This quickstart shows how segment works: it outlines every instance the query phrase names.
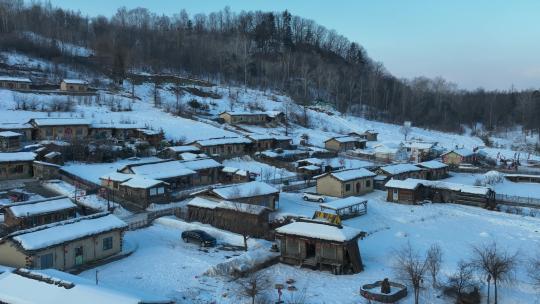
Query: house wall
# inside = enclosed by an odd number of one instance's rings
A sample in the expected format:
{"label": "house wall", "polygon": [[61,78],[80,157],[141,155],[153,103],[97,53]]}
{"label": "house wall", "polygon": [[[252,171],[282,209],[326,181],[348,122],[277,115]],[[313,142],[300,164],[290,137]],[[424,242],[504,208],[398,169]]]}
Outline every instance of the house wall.
{"label": "house wall", "polygon": [[320,194],[325,195],[337,197],[342,197],[343,195],[342,183],[329,175],[325,176],[317,179],[316,191]]}
{"label": "house wall", "polygon": [[448,165],[459,165],[462,163],[472,163],[474,160],[474,156],[467,157],[463,157],[454,152],[449,152],[449,153],[442,155],[442,162]]}
{"label": "house wall", "polygon": [[18,248],[12,241],[6,241],[0,244],[0,264],[3,265],[13,267],[26,267],[31,265],[27,265],[27,255],[18,249]]}
{"label": "house wall", "polygon": [[272,210],[276,210],[276,203],[279,199],[279,194],[273,194],[269,195],[263,195],[251,197],[237,199],[233,200],[242,203],[257,205],[266,207]]}
{"label": "house wall", "polygon": [[286,235],[278,235],[277,237],[279,241],[281,258],[280,258],[282,262],[295,265],[301,264],[303,260],[307,257],[307,251],[306,249],[308,244],[315,244],[315,256],[318,260],[320,262],[324,264],[342,264],[345,262],[344,255],[343,244],[340,244],[294,236]]}
{"label": "house wall", "polygon": [[5,216],[5,226],[11,229],[15,228],[19,230],[21,229],[25,229],[37,226],[44,225],[69,219],[75,217],[75,208],[71,209],[63,210],[57,212],[45,214],[39,214],[34,216],[24,217],[17,217],[13,215],[10,209],[6,209]]}
{"label": "house wall", "polygon": [[32,165],[34,178],[43,179],[43,180],[52,179],[57,179],[59,175],[59,170],[60,168],[56,166],[43,164],[41,163],[33,163]]}
{"label": "house wall", "polygon": [[21,147],[20,141],[20,137],[0,137],[0,151],[5,152],[10,152],[19,150]]}
{"label": "house wall", "polygon": [[150,189],[146,189],[132,188],[124,186],[119,186],[119,191],[114,191],[114,195],[119,195],[123,199],[143,209],[147,208],[150,204],[155,203],[164,203],[170,201],[170,194],[165,187],[165,193],[151,196],[149,193]]}
{"label": "house wall", "polygon": [[60,85],[60,90],[65,91],[74,91],[83,92],[87,91],[88,87],[87,85],[83,84],[68,84],[63,81],[62,81]]}
{"label": "house wall", "polygon": [[89,128],[85,125],[73,125],[69,126],[67,125],[65,126],[38,126],[37,135],[35,139],[42,140],[61,139],[65,139],[69,140],[70,139],[77,138],[82,139],[87,137],[89,133]]}
{"label": "house wall", "polygon": [[317,183],[316,190],[319,194],[337,197],[345,197],[355,195],[360,195],[371,192],[373,191],[374,183],[373,177],[358,179],[345,182],[341,182],[330,175],[328,175],[317,179]]}
{"label": "house wall", "polygon": [[204,153],[208,155],[216,155],[216,154],[222,157],[234,156],[241,155],[245,154],[246,149],[246,145],[244,144],[230,144],[211,146],[202,146],[196,143],[195,145]]}
{"label": "house wall", "polygon": [[[387,201],[405,204],[415,204],[420,198],[418,194],[417,194],[415,190],[403,189],[391,188],[387,188]],[[397,190],[397,197],[394,195]]]}
{"label": "house wall", "polygon": [[0,87],[11,89],[28,90],[30,89],[30,83],[25,82],[9,81],[0,81]]}
{"label": "house wall", "polygon": [[31,161],[23,161],[19,162],[8,162],[0,163],[0,180],[15,179],[19,179],[30,178],[33,176],[32,163]]}

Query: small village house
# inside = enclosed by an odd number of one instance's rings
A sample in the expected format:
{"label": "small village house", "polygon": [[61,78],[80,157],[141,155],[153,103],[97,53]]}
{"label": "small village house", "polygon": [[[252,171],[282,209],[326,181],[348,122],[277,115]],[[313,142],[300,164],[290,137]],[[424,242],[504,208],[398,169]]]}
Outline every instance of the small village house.
{"label": "small village house", "polygon": [[17,268],[22,267],[40,269],[54,268],[60,270],[67,270],[110,257],[122,251],[123,230],[127,228],[127,224],[114,215],[106,213],[99,213],[92,215],[63,221],[14,232],[0,239],[0,264]]}
{"label": "small village house", "polygon": [[136,133],[136,137],[141,140],[146,141],[150,146],[155,147],[159,147],[164,138],[163,133],[164,132],[152,130],[150,129],[140,128],[135,131]]}
{"label": "small village house", "polygon": [[0,152],[11,152],[19,150],[21,147],[21,142],[22,134],[11,131],[0,131]]}
{"label": "small village house", "polygon": [[197,141],[191,144],[194,145],[206,154],[211,156],[215,156],[223,158],[230,157],[245,155],[248,149],[251,144],[251,140],[247,138],[243,137],[225,137],[221,138],[216,138]]}
{"label": "small village house", "polygon": [[59,171],[61,167],[59,165],[45,162],[41,161],[34,161],[32,164],[34,178],[41,180],[45,180],[56,179],[59,177]]}
{"label": "small village house", "polygon": [[159,161],[144,162],[126,165],[118,170],[121,173],[128,174],[132,174],[139,177],[154,180],[159,180],[167,183],[171,190],[177,190],[189,188],[193,185],[192,178],[197,173],[193,170],[186,168],[180,161],[174,160],[157,160]]}
{"label": "small village house", "polygon": [[184,153],[201,154],[201,150],[197,147],[192,145],[184,145],[180,146],[171,146],[166,148],[159,152],[160,157],[164,158],[177,159],[182,159],[182,154]]}
{"label": "small village house", "polygon": [[460,149],[454,149],[445,153],[441,155],[442,162],[450,166],[458,166],[462,164],[471,164],[475,163],[476,159],[476,153],[468,149],[462,148]]}
{"label": "small village house", "polygon": [[10,153],[0,153],[0,180],[9,180],[29,178],[33,177],[32,168],[32,163],[37,155],[31,152],[12,152]]}
{"label": "small village house", "polygon": [[119,123],[115,124],[111,123],[92,123],[90,127],[89,133],[89,137],[96,139],[109,139],[124,140],[136,138],[139,133],[138,129],[142,128],[136,124],[125,124]]}
{"label": "small village house", "polygon": [[363,132],[351,132],[350,131],[349,136],[358,137],[362,139],[364,139],[368,141],[377,141],[378,133],[372,130],[367,130]]}
{"label": "small village house", "polygon": [[266,112],[256,112],[234,111],[227,111],[219,114],[219,117],[224,121],[229,124],[257,124],[261,125],[266,123],[268,116]]}
{"label": "small village house", "polygon": [[403,180],[408,178],[412,178],[425,179],[426,177],[426,171],[419,167],[415,165],[411,164],[395,164],[381,167],[377,170],[377,174],[386,177],[386,180],[393,179],[398,179]]}
{"label": "small village house", "polygon": [[243,203],[217,200],[206,197],[195,197],[187,204],[188,210],[188,220],[209,224],[217,228],[222,229],[241,234],[248,234],[253,237],[264,238],[270,231],[269,221],[270,209],[265,207],[256,205]]}
{"label": "small village house", "polygon": [[280,135],[273,135],[274,139],[273,149],[291,149],[292,145],[292,138],[288,136]]}
{"label": "small village house", "polygon": [[373,186],[374,178],[376,174],[364,168],[357,169],[352,169],[330,172],[315,177],[317,183],[316,188],[317,193],[335,197],[344,197],[356,195],[361,195],[373,191]]}
{"label": "small village house", "polygon": [[366,146],[366,140],[351,136],[342,136],[340,137],[334,137],[329,139],[325,141],[325,148],[331,151],[342,152],[350,150],[360,149],[364,149]]}
{"label": "small village house", "polygon": [[256,152],[258,152],[272,149],[275,147],[275,143],[274,136],[269,134],[251,134],[247,136],[252,142],[252,150]]}
{"label": "small village house", "polygon": [[14,90],[29,90],[32,83],[32,82],[29,78],[15,77],[4,76],[0,76],[0,87],[3,88]]}
{"label": "small village house", "polygon": [[312,221],[297,221],[278,228],[276,230],[276,238],[279,242],[280,256],[280,261],[287,264],[305,266],[322,270],[328,270],[335,274],[359,273],[363,270],[363,266],[358,244],[358,240],[362,235],[361,231],[347,226],[335,225],[327,223]]}
{"label": "small village house", "polygon": [[273,211],[277,209],[277,204],[279,200],[279,190],[265,183],[257,181],[251,181],[253,182],[214,187],[193,193],[192,196],[209,197],[214,199],[237,202],[262,206],[268,208]]}
{"label": "small village house", "polygon": [[247,182],[252,181],[252,176],[253,174],[248,171],[241,169],[227,166],[222,168],[219,179],[220,183],[243,183]]}
{"label": "small village house", "polygon": [[11,231],[25,229],[66,220],[76,216],[76,210],[77,206],[67,197],[54,197],[50,198],[30,201],[26,201],[8,205],[3,208],[5,216],[4,221],[5,226]]}
{"label": "small village house", "polygon": [[3,122],[5,123],[0,123],[0,132],[5,131],[10,131],[21,134],[21,138],[19,139],[23,142],[30,141],[32,138],[32,134],[33,128],[30,124],[26,123],[21,123]]}
{"label": "small village house", "polygon": [[88,82],[83,80],[77,79],[63,79],[60,84],[60,90],[62,91],[77,92],[86,92],[88,89]]}
{"label": "small village house", "polygon": [[436,180],[443,179],[447,177],[448,177],[448,172],[449,166],[441,162],[434,160],[430,160],[432,161],[420,162],[415,165],[425,170],[426,175],[426,179],[431,180]]}
{"label": "small village house", "polygon": [[280,123],[284,123],[286,119],[286,116],[284,112],[280,111],[266,111],[267,118],[267,122],[275,124]]}
{"label": "small village house", "polygon": [[493,208],[495,205],[495,192],[488,187],[474,186],[438,181],[432,181],[409,178],[405,180],[391,180],[387,182],[385,186],[387,190],[387,201],[405,204],[417,204],[426,201],[430,201],[434,203],[453,203],[488,208]]}
{"label": "small village house", "polygon": [[175,302],[163,297],[144,293],[138,290],[124,288],[118,289],[114,289],[110,286],[105,286],[102,284],[97,285],[95,281],[78,276],[52,269],[40,270],[31,270],[22,268],[18,269],[12,269],[5,267],[0,267],[0,303],[33,303],[48,304],[71,303],[85,304],[94,303],[149,304],[173,304]]}
{"label": "small village house", "polygon": [[136,176],[135,176],[120,184],[118,193],[121,201],[144,210],[154,203],[158,204],[163,203],[170,202],[170,195],[169,184],[160,180]]}
{"label": "small village house", "polygon": [[37,140],[63,140],[84,139],[88,138],[89,130],[91,124],[90,120],[81,118],[34,118],[28,122],[34,129],[32,139]]}
{"label": "small village house", "polygon": [[192,186],[197,186],[213,184],[217,183],[223,166],[222,164],[211,158],[205,157],[207,158],[198,158],[190,160],[184,160],[180,162],[184,167],[195,172],[195,176],[192,176],[191,182]]}
{"label": "small village house", "polygon": [[434,158],[435,154],[435,146],[438,144],[433,142],[411,141],[407,141],[402,144],[409,156],[409,160],[413,162],[421,162],[430,160]]}

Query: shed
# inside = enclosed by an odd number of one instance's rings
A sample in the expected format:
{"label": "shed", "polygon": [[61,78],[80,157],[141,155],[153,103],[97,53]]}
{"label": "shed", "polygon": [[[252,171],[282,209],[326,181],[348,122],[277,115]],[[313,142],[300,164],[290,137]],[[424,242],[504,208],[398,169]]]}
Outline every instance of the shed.
{"label": "shed", "polygon": [[44,199],[21,202],[9,205],[4,207],[5,217],[4,223],[9,230],[15,230],[31,228],[37,226],[44,225],[69,219],[76,217],[76,210],[77,206],[68,198],[64,196]]}
{"label": "shed", "polygon": [[345,198],[336,200],[324,203],[319,205],[322,212],[333,213],[340,217],[340,220],[344,220],[362,215],[367,214],[367,200],[362,199],[358,197],[353,196]]}
{"label": "shed", "polygon": [[253,181],[251,182],[243,183],[223,186],[213,187],[193,193],[192,196],[206,196],[221,200],[225,200],[262,206],[270,209],[271,210],[276,210],[277,208],[276,204],[279,200],[279,190],[265,183],[257,181]]}
{"label": "shed", "polygon": [[33,176],[32,169],[32,163],[37,155],[31,152],[12,152],[10,153],[0,153],[0,180],[30,178]]}
{"label": "shed", "polygon": [[417,166],[424,169],[426,173],[426,179],[431,180],[437,180],[445,178],[448,176],[448,165],[445,164],[436,160],[432,160],[430,161],[422,162],[415,165]]}
{"label": "shed", "polygon": [[414,178],[425,179],[427,173],[423,169],[417,166],[412,164],[405,163],[403,164],[396,164],[380,167],[377,171],[377,175],[383,175],[387,177],[387,179],[400,179],[402,180],[408,178]]}
{"label": "shed", "polygon": [[465,163],[473,164],[476,160],[476,153],[471,150],[463,148],[458,149],[454,149],[442,154],[441,156],[442,162],[448,165],[453,166],[458,166]]}
{"label": "shed", "polygon": [[79,92],[86,92],[88,89],[88,82],[84,80],[78,79],[63,79],[61,83],[60,84],[60,90],[64,91]]}
{"label": "shed", "polygon": [[0,87],[9,89],[14,90],[29,90],[32,83],[32,81],[28,78],[22,77],[0,76]]}
{"label": "shed", "polygon": [[367,140],[356,137],[350,136],[339,136],[337,137],[333,137],[325,141],[325,148],[331,151],[342,152],[350,150],[359,149],[365,149]]}
{"label": "shed", "polygon": [[21,142],[22,134],[20,133],[15,132],[11,131],[0,131],[0,152],[11,152],[19,150],[21,147]]}

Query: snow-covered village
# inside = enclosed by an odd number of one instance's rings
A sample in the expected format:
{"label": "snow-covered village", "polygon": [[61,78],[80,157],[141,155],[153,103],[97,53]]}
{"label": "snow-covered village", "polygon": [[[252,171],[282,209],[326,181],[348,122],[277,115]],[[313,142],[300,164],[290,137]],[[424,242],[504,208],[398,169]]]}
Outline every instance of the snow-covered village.
{"label": "snow-covered village", "polygon": [[[350,303],[511,304],[540,303],[540,76],[525,52],[512,55],[525,62],[530,72],[509,70],[499,55],[496,72],[487,69],[482,77],[474,64],[451,62],[452,67],[436,64],[429,51],[410,46],[421,35],[439,52],[448,45],[415,28],[405,10],[430,27],[422,16],[429,12],[447,38],[472,50],[480,45],[458,36],[486,35],[484,48],[500,39],[481,31],[443,26],[466,1],[429,3],[425,0],[321,3],[317,9],[308,1],[269,3],[235,0],[203,4],[198,1],[156,1],[143,8],[130,1],[37,1],[0,0],[0,304],[106,303],[133,304],[198,303],[260,303],[315,304]],[[515,29],[526,23],[537,24],[538,2],[494,3],[490,23],[502,15]],[[410,32],[409,43],[399,38],[395,47],[383,41],[384,31]],[[535,38],[526,47],[518,37],[502,33],[507,43],[521,49],[540,49]],[[370,14],[385,19],[410,20],[377,29]],[[359,36],[339,26],[342,22],[359,31]],[[364,11],[360,22],[349,11]],[[420,63],[410,74],[399,70]],[[324,11],[340,17],[317,18]],[[400,66],[392,56],[409,63]]]}

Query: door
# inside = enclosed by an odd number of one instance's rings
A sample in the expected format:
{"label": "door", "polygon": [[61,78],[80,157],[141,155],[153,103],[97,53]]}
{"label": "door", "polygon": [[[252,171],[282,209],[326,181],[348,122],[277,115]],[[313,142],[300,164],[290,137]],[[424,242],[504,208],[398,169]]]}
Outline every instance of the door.
{"label": "door", "polygon": [[393,189],[392,194],[392,201],[394,201],[394,202],[398,200],[398,189]]}
{"label": "door", "polygon": [[316,252],[316,248],[315,243],[306,243],[306,258],[314,257]]}
{"label": "door", "polygon": [[75,248],[75,265],[82,265],[84,261],[83,258],[83,247],[81,246]]}

